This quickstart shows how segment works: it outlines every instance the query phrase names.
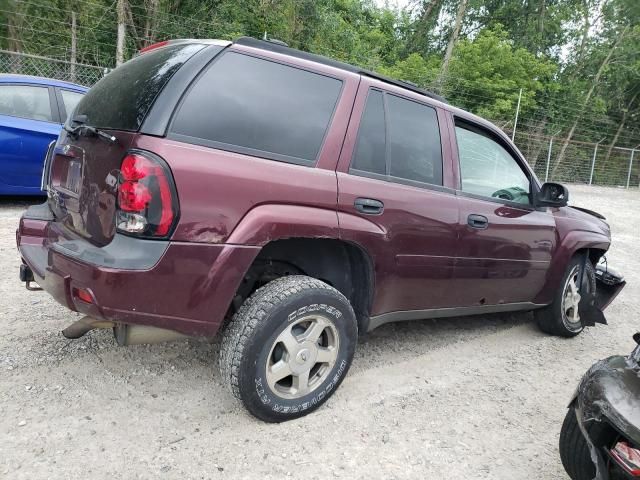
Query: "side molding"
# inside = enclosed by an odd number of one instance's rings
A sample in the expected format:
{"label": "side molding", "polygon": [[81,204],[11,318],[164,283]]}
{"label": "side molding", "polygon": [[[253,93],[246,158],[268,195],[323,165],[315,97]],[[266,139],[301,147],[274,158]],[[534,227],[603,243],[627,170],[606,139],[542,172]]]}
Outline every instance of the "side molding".
{"label": "side molding", "polygon": [[386,313],[376,316],[370,318],[368,332],[378,327],[387,323],[415,320],[453,317],[460,316],[483,314],[534,310],[546,306],[530,302],[520,302],[507,304],[474,306],[466,307],[443,308],[423,310],[399,311]]}

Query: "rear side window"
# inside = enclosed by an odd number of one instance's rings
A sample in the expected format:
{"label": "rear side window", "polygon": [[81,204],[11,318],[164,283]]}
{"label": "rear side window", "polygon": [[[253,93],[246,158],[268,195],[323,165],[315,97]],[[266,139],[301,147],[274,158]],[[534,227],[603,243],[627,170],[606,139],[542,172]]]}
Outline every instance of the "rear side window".
{"label": "rear side window", "polygon": [[121,130],[137,131],[140,127],[155,99],[172,76],[184,63],[204,46],[200,44],[183,44],[163,47],[132,59],[108,74],[94,86],[90,90],[79,103],[75,115],[87,115],[86,123],[91,126]]}
{"label": "rear side window", "polygon": [[435,185],[442,185],[442,160],[440,136],[436,110],[428,106],[392,95],[387,95],[390,176]]}
{"label": "rear side window", "polygon": [[174,119],[171,131],[174,138],[211,147],[293,163],[311,164],[316,160],[340,94],[342,82],[337,79],[266,60],[229,51],[212,64],[197,81],[188,93]]}
{"label": "rear side window", "polygon": [[0,114],[35,120],[46,121],[52,122],[52,115],[49,91],[47,87],[21,85],[0,85]]}
{"label": "rear side window", "polygon": [[371,90],[368,96],[366,105],[359,128],[357,142],[353,160],[351,167],[356,170],[378,174],[382,175],[386,175],[385,130],[385,120],[384,113],[383,96],[382,92],[375,90]]}
{"label": "rear side window", "polygon": [[436,110],[426,105],[376,90],[370,90],[360,124],[357,141],[351,167],[351,173],[368,173],[376,175],[383,175],[390,181],[436,185],[442,185],[442,163],[441,142]]}

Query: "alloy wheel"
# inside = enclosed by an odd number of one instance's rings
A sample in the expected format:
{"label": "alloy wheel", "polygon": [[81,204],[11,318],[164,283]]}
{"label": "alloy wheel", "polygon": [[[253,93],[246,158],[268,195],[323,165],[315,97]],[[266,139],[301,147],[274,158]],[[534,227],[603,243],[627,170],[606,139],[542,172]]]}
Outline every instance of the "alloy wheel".
{"label": "alloy wheel", "polygon": [[339,349],[339,336],[336,328],[328,318],[321,315],[314,314],[300,319],[286,326],[273,343],[266,364],[266,379],[269,386],[274,393],[283,398],[290,399],[296,399],[306,395],[318,388],[329,375],[335,364]]}

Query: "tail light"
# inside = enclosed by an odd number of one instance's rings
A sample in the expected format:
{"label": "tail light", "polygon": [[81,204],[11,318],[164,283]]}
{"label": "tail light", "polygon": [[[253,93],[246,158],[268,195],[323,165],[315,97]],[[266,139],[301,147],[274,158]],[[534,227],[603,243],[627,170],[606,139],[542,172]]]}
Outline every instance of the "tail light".
{"label": "tail light", "polygon": [[611,449],[610,454],[615,461],[625,472],[634,477],[640,477],[640,450],[633,448],[626,442],[620,441]]}
{"label": "tail light", "polygon": [[172,176],[167,165],[158,157],[147,152],[140,152],[136,151],[124,156],[120,170],[120,179],[118,191],[117,229],[122,232],[143,237],[160,238],[169,236],[176,222],[178,213],[178,203]]}

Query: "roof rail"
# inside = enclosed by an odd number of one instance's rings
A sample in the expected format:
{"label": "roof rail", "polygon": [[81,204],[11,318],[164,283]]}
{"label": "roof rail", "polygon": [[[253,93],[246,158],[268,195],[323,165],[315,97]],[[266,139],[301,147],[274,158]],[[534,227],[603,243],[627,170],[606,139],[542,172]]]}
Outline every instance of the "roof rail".
{"label": "roof rail", "polygon": [[425,96],[443,103],[447,103],[445,98],[432,92],[425,90],[410,82],[392,79],[383,75],[354,66],[328,57],[306,52],[283,45],[278,41],[261,40],[245,36],[239,38],[234,41],[235,44],[246,46],[289,55],[293,57],[311,61],[376,79],[411,91]]}
{"label": "roof rail", "polygon": [[427,90],[421,88],[417,85],[415,83],[403,80],[399,80],[393,79],[377,73],[365,70],[361,70],[360,72],[362,75],[370,77],[393,85],[398,86],[433,99],[443,103],[447,103],[446,99],[442,96]]}

